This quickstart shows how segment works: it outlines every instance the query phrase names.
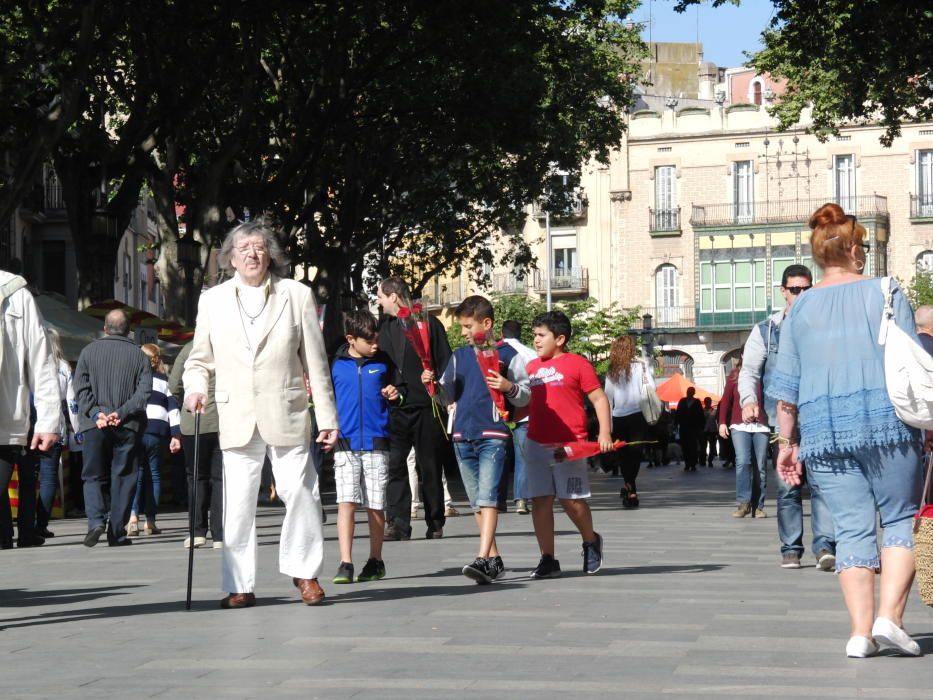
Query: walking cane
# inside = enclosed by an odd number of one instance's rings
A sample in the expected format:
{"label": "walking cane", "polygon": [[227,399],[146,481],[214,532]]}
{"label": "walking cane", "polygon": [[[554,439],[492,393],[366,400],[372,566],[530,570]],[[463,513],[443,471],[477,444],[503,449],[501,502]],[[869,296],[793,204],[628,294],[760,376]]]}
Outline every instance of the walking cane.
{"label": "walking cane", "polygon": [[189,508],[189,544],[187,578],[186,610],[191,610],[194,554],[195,546],[195,515],[197,511],[198,476],[199,458],[200,412],[196,411],[194,415],[194,427],[193,478]]}

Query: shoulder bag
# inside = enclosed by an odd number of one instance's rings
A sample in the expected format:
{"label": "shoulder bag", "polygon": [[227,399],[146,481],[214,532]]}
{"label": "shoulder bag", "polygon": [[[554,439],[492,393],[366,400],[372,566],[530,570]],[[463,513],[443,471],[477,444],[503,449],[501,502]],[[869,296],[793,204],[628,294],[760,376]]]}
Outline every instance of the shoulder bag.
{"label": "shoulder bag", "polygon": [[647,379],[647,373],[648,369],[644,363],[640,363],[642,367],[642,381],[640,391],[639,406],[643,416],[649,425],[656,425],[660,419],[663,409],[663,405],[656,392],[655,388]]}
{"label": "shoulder bag", "polygon": [[914,527],[914,547],[916,567],[916,580],[921,599],[926,605],[933,607],[933,505],[929,505],[931,493],[931,481],[933,481],[933,454],[928,455],[923,494],[919,510],[915,516]]}

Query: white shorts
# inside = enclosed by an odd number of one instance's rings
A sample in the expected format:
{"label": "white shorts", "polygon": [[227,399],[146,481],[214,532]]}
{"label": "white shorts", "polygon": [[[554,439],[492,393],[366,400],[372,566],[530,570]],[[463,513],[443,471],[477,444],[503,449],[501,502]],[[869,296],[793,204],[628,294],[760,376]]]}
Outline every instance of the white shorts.
{"label": "white shorts", "polygon": [[585,499],[591,496],[587,459],[554,463],[554,447],[545,445],[527,438],[524,451],[526,470],[527,496],[533,498],[537,496],[556,496],[560,499]]}
{"label": "white shorts", "polygon": [[371,510],[384,510],[388,467],[388,451],[374,450],[372,451],[336,451],[334,457],[335,465],[336,496],[337,503],[354,503]]}

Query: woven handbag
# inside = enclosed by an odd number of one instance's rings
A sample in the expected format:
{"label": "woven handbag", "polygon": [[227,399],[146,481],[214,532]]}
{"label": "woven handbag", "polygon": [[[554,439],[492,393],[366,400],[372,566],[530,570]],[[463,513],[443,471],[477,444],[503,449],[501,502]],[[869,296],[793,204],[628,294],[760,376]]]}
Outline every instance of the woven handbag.
{"label": "woven handbag", "polygon": [[929,504],[931,493],[931,482],[933,482],[933,453],[928,458],[922,499],[919,511],[915,516],[914,531],[914,546],[916,565],[916,580],[921,599],[927,605],[933,607],[933,505]]}

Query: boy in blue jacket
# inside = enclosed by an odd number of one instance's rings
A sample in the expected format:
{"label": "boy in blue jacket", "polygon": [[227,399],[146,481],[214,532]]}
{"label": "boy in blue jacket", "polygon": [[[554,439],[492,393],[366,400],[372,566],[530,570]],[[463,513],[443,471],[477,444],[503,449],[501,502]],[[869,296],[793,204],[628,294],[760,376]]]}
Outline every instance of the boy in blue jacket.
{"label": "boy in blue jacket", "polygon": [[374,581],[384,578],[386,571],[382,556],[382,550],[385,519],[384,509],[389,449],[389,402],[399,399],[399,391],[389,381],[396,371],[387,355],[379,350],[376,318],[368,311],[347,312],[344,322],[346,344],[339,349],[331,367],[340,427],[340,432],[335,455],[335,472],[338,512],[337,526],[341,561],[333,581],[336,585],[352,583],[354,579],[352,552],[356,509],[361,506],[367,509],[370,539],[370,556],[356,581]]}
{"label": "boy in blue jacket", "polygon": [[523,357],[511,345],[499,348],[499,368],[484,375],[477,357],[476,340],[480,338],[491,340],[494,318],[493,308],[488,299],[474,294],[463,300],[454,311],[468,345],[455,351],[444,372],[440,382],[447,398],[455,404],[452,439],[459,468],[480,533],[479,551],[475,560],[461,569],[464,575],[480,584],[489,584],[504,574],[504,566],[496,546],[495,537],[498,516],[497,493],[506,454],[506,444],[512,436],[496,406],[489,389],[502,392],[513,406],[526,406],[530,398],[529,382]]}

